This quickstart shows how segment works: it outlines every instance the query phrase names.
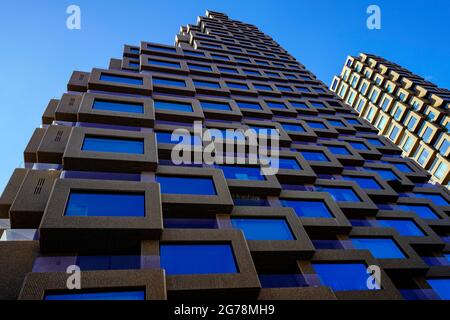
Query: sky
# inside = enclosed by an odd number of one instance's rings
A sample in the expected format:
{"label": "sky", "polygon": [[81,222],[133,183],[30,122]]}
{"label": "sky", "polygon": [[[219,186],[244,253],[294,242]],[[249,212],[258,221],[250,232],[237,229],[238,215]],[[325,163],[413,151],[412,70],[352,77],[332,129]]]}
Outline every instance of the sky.
{"label": "sky", "polygon": [[[358,55],[361,51],[380,55],[405,67],[442,87],[450,88],[450,1],[446,0],[338,0],[276,0],[184,0],[180,1],[130,0],[126,1],[118,0],[31,0],[27,1],[15,0],[2,5],[0,12],[0,37],[3,48],[0,52],[1,69],[0,88],[0,193],[6,184],[15,168],[23,165],[23,152],[35,128],[40,127],[42,114],[50,98],[61,98],[73,70],[89,71],[94,67],[107,68],[110,58],[121,58],[124,44],[138,45],[141,40],[172,45],[181,25],[195,24],[198,16],[203,15],[207,9],[227,13],[230,18],[253,24],[272,37],[326,84],[330,84],[333,75],[339,73],[347,55]],[[73,3],[81,8],[81,30],[68,30],[66,26],[67,14],[65,9]],[[367,7],[373,3],[381,8],[381,30],[370,30],[366,27]]]}

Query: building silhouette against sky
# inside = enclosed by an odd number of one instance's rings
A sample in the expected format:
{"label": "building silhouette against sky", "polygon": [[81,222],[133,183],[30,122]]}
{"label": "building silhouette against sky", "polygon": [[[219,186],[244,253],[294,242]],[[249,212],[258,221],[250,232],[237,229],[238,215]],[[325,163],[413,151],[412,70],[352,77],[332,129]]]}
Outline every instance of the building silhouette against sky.
{"label": "building silhouette against sky", "polygon": [[[450,197],[443,188],[428,183],[429,174],[411,160],[401,157],[402,150],[385,137],[377,135],[378,130],[363,119],[276,42],[252,25],[229,19],[225,14],[209,11],[194,24],[181,27],[174,47],[144,41],[139,45],[125,45],[122,59],[111,59],[109,68],[73,72],[66,91],[59,100],[51,100],[43,114],[41,127],[36,129],[24,153],[26,167],[15,170],[0,200],[0,299],[195,299],[199,300],[231,298],[270,299],[448,299],[450,276],[449,259]],[[279,129],[280,169],[275,176],[263,176],[257,166],[221,165],[173,165],[171,157],[173,129],[184,128],[193,133],[193,121],[202,121],[204,129]],[[77,265],[82,273],[80,290],[68,290],[68,269],[72,270]],[[381,285],[369,277],[368,266],[381,280]],[[73,277],[69,285],[77,284]]]}
{"label": "building silhouette against sky", "polygon": [[450,182],[450,163],[449,159],[450,147],[450,119],[449,115],[450,91],[437,86],[405,69],[398,65],[377,56],[361,53],[359,57],[348,57],[340,76],[336,76],[333,80],[331,90],[336,92],[347,104],[351,106],[364,118],[373,124],[379,132],[401,148],[405,157],[410,157],[431,174],[433,181],[448,187]]}

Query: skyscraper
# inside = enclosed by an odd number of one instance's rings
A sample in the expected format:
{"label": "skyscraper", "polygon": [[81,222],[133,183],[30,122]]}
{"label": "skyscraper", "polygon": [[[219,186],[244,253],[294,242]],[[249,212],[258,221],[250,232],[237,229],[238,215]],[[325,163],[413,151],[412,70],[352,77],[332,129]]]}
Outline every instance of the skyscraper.
{"label": "skyscraper", "polygon": [[[74,72],[61,99],[51,100],[43,114],[41,128],[36,129],[24,153],[26,167],[15,170],[0,200],[1,233],[0,250],[0,299],[70,300],[93,299],[217,299],[222,298],[271,299],[448,299],[450,276],[449,259],[450,197],[443,188],[428,183],[429,175],[411,160],[401,157],[402,151],[344,103],[308,70],[273,40],[252,25],[229,19],[225,14],[209,11],[195,24],[181,28],[174,46],[143,42],[138,46],[126,45],[122,59],[111,59],[109,68]],[[201,122],[203,129],[216,129],[221,132],[231,129],[279,129],[279,169],[276,175],[264,175],[258,166],[237,164],[174,164],[172,131],[179,129],[195,134],[194,121]],[[202,137],[189,135],[189,142],[201,147]]]}
{"label": "skyscraper", "polygon": [[449,133],[450,123],[449,111],[450,99],[450,91],[437,86],[394,63],[377,56],[368,54],[360,54],[360,57],[348,57],[342,71],[341,75],[334,78],[331,89],[336,92],[347,104],[351,106],[363,117],[377,128],[379,132],[401,148],[405,157],[409,157],[431,174],[432,181],[448,187],[450,182],[450,168],[449,153],[450,137]]}

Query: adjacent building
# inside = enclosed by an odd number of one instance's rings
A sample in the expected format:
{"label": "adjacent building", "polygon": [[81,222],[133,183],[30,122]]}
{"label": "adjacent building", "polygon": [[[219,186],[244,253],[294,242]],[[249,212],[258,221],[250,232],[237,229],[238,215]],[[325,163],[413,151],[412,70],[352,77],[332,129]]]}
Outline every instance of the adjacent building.
{"label": "adjacent building", "polygon": [[442,89],[396,64],[374,55],[361,53],[359,57],[348,57],[340,75],[334,78],[330,89],[337,93],[345,103],[351,106],[364,118],[377,128],[379,132],[401,148],[405,157],[410,157],[432,175],[432,181],[448,187],[450,182],[450,162],[449,158],[450,148],[450,137],[449,133],[450,125],[450,90]]}
{"label": "adjacent building", "polygon": [[[228,18],[225,14],[209,11],[195,23],[180,28],[174,46],[148,42],[124,46],[123,58],[111,59],[109,67],[73,72],[60,99],[51,100],[43,113],[42,125],[35,130],[24,152],[25,166],[14,171],[0,199],[0,299],[72,300],[91,299],[193,299],[199,301],[233,299],[449,299],[450,266],[450,196],[441,186],[428,183],[430,175],[413,161],[402,157],[402,150],[350,107],[275,41],[252,25]],[[204,129],[277,129],[279,133],[280,169],[276,175],[264,176],[258,166],[231,164],[174,164],[171,155],[173,130],[183,128],[194,135],[194,121],[200,122]],[[192,143],[200,147],[202,140],[192,135]],[[437,101],[424,107],[440,110]],[[431,91],[432,87],[423,87],[424,94]]]}

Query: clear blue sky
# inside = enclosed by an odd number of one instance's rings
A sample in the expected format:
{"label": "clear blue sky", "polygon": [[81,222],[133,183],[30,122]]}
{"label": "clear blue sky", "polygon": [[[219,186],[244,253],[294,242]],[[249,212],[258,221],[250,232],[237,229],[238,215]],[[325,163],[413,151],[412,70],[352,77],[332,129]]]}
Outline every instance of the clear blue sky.
{"label": "clear blue sky", "polygon": [[[43,0],[15,1],[3,5],[0,14],[0,27],[2,75],[0,79],[0,154],[0,193],[14,169],[23,161],[22,153],[35,127],[39,127],[43,110],[51,98],[59,98],[65,90],[67,82],[73,69],[88,71],[93,67],[107,67],[110,57],[121,57],[123,44],[139,44],[140,40],[172,44],[180,26],[196,22],[196,17],[204,14],[206,9],[225,12],[232,18],[253,24],[271,36],[323,81],[329,85],[333,75],[339,72],[348,54],[355,55],[362,51],[374,53],[396,62],[443,87],[450,88],[450,23],[450,0],[411,0],[407,1],[393,0],[314,0],[257,0],[184,0],[180,1],[134,0],[123,1],[115,0]],[[378,4],[382,11],[382,30],[370,32],[366,27],[366,8],[371,4]],[[66,8],[72,4],[80,5],[82,13],[82,29],[78,31],[66,30],[65,23],[67,17]]]}

